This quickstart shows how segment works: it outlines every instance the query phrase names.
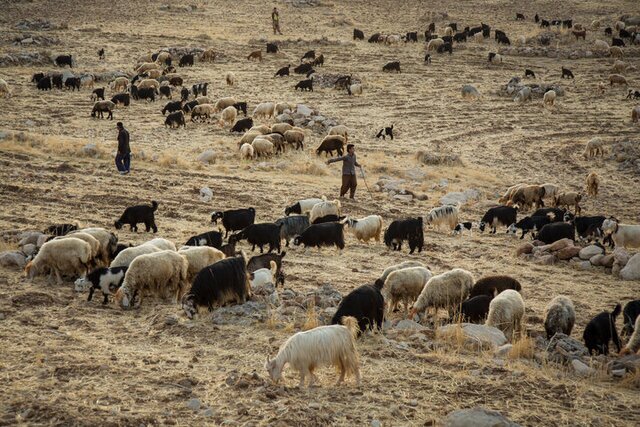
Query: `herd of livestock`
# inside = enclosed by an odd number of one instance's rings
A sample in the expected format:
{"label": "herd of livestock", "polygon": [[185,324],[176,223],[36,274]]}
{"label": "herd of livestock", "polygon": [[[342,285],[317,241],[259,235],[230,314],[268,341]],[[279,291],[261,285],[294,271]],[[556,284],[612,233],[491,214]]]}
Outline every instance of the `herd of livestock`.
{"label": "herd of livestock", "polygon": [[[387,225],[379,214],[356,219],[343,215],[340,200],[329,201],[324,197],[299,200],[284,209],[286,215],[271,222],[257,222],[254,207],[214,212],[210,221],[225,228],[193,236],[182,246],[161,237],[136,246],[121,243],[113,232],[102,228],[79,228],[72,224],[57,224],[28,239],[36,248],[24,270],[28,278],[46,274],[62,283],[64,279],[75,280],[77,290],[89,290],[89,301],[98,289],[107,305],[111,296],[123,310],[140,306],[144,297],[151,296],[179,303],[187,318],[194,318],[203,307],[211,311],[226,305],[241,304],[254,297],[254,290],[267,284],[285,285],[284,245],[345,248],[346,230],[359,242],[381,241],[389,248],[398,252],[406,242],[411,254],[424,248],[424,229],[443,228],[452,235],[484,230],[529,233],[542,244],[551,244],[562,239],[595,241],[602,247],[640,248],[640,225],[626,224],[609,215],[582,216],[580,203],[585,193],[564,191],[554,184],[522,184],[510,187],[496,206],[489,209],[478,222],[462,220],[459,206],[446,205],[434,208],[423,217],[397,218]],[[486,324],[500,329],[510,341],[524,336],[525,304],[521,282],[509,276],[488,276],[477,279],[461,267],[435,274],[423,262],[412,260],[387,267],[372,284],[358,287],[343,298],[330,324],[295,334],[281,348],[276,358],[267,360],[266,367],[272,379],[279,380],[287,362],[301,375],[301,384],[315,382],[314,367],[324,365],[339,366],[341,382],[348,373],[360,379],[355,339],[366,330],[382,329],[384,319],[402,307],[405,316],[418,319],[435,318],[439,309],[447,310],[449,322],[462,321]],[[186,114],[192,122],[216,119],[220,126],[230,125],[232,132],[245,132],[237,146],[243,157],[252,158],[284,151],[286,145],[302,149],[306,131],[292,123],[254,124],[254,120],[269,120],[294,108],[294,104],[267,102],[257,104],[251,117],[247,117],[247,102],[228,97],[214,99],[207,96],[207,82],[196,82],[189,87],[173,65],[174,55],[167,49],[138,58],[134,76],[118,76],[109,83],[113,98],[105,101],[106,87],[93,88],[97,80],[94,74],[36,73],[32,79],[39,90],[94,88],[92,116],[112,118],[117,104],[126,107],[134,100],[170,99],[162,110],[167,127],[186,126]],[[633,300],[597,315],[585,326],[583,338],[590,352],[608,354],[611,340],[619,353],[636,353],[640,348],[640,300]],[[426,51],[452,54],[457,43],[490,38],[491,28],[485,24],[458,31],[457,23],[449,23],[438,37],[433,23],[425,32]],[[544,326],[548,339],[559,333],[570,335],[577,317],[571,299],[559,295],[550,301],[544,312]],[[114,224],[115,229],[143,224],[147,232],[158,232],[155,216],[159,203],[128,207]],[[638,28],[620,21],[604,29],[603,34],[612,37],[611,56],[618,57],[626,43],[640,44]],[[315,67],[323,66],[326,58],[312,50],[303,55],[294,73],[307,75],[294,89],[313,91]],[[319,146],[316,153],[341,154],[350,134],[347,126],[334,126]],[[418,41],[418,31],[400,35],[373,33],[368,42],[392,44]],[[585,35],[586,27],[567,20],[545,20],[536,15],[535,20],[542,27],[557,26],[571,30],[577,39]],[[179,67],[193,66],[195,61],[214,61],[217,53],[210,48],[199,55],[187,52],[177,59]],[[335,85],[351,95],[361,94],[364,86],[345,75],[338,78]],[[600,178],[593,172],[586,178],[586,196],[597,197]],[[597,138],[586,144],[585,157],[597,156],[602,144]],[[261,254],[250,258],[236,246],[244,240]],[[616,317],[623,312],[623,336],[629,339],[624,347],[617,332]],[[71,55],[57,56],[56,65],[73,67],[74,61]],[[493,29],[497,43],[512,44],[505,32]],[[399,60],[383,66],[383,71],[401,71]],[[274,77],[288,77],[291,64],[278,69]],[[236,84],[236,76],[229,71],[224,78],[229,86]],[[278,53],[278,43],[267,43],[267,53]],[[261,49],[250,54],[247,59],[262,61]],[[354,28],[354,40],[365,39],[363,31]],[[489,62],[502,62],[500,54],[490,53]],[[635,122],[640,116],[640,106],[631,113]],[[3,79],[0,84],[3,93],[11,93]],[[572,71],[562,68],[563,76],[573,77]],[[595,32],[601,23],[594,21],[590,27]],[[432,55],[428,52],[424,62],[430,63]],[[393,138],[393,126],[385,133]],[[622,80],[610,77],[611,85]],[[535,208],[528,216],[517,217]],[[527,19],[519,13],[516,20]]]}

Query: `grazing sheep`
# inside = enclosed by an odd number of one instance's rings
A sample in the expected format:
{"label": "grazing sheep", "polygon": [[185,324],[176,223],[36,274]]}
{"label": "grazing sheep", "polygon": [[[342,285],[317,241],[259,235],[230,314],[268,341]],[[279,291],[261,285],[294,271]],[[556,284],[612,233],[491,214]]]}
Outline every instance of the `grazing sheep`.
{"label": "grazing sheep", "polygon": [[58,236],[51,240],[58,240],[70,238],[76,238],[84,241],[89,244],[91,250],[90,255],[89,264],[92,264],[97,261],[101,253],[101,247],[100,243],[96,238],[91,235],[87,233],[81,232],[77,232],[63,236]]}
{"label": "grazing sheep", "polygon": [[596,172],[593,172],[589,173],[586,179],[586,189],[588,196],[592,197],[596,197],[598,194],[598,190],[600,182],[599,176]]}
{"label": "grazing sheep", "polygon": [[109,267],[111,268],[120,267],[128,267],[134,259],[141,255],[159,252],[163,250],[151,244],[146,243],[144,244],[124,249],[114,258]]}
{"label": "grazing sheep", "polygon": [[284,137],[287,142],[292,145],[295,145],[296,149],[304,149],[303,142],[304,144],[305,135],[303,131],[292,129],[293,130],[288,130],[284,133]]}
{"label": "grazing sheep", "polygon": [[441,38],[437,38],[435,39],[429,40],[429,41],[427,45],[427,50],[428,52],[435,51],[446,42]]}
{"label": "grazing sheep", "polygon": [[340,371],[340,377],[337,385],[343,383],[346,374],[353,374],[356,379],[356,384],[360,386],[360,377],[358,355],[355,345],[355,340],[358,330],[357,320],[352,317],[345,317],[342,321],[344,326],[338,325],[321,326],[308,331],[296,333],[283,344],[275,358],[271,359],[267,358],[265,365],[271,379],[277,383],[282,377],[282,371],[287,363],[300,374],[299,388],[303,387],[307,376],[311,377],[309,384],[310,388],[317,380],[314,371],[319,366],[336,366]]}
{"label": "grazing sheep", "polygon": [[126,90],[129,84],[129,80],[125,77],[116,77],[110,84],[113,89],[114,92],[120,92]]}
{"label": "grazing sheep", "polygon": [[203,62],[213,62],[215,59],[217,55],[215,51],[211,48],[209,48],[202,52],[200,56],[200,61]]}
{"label": "grazing sheep", "polygon": [[616,46],[611,46],[609,49],[610,56],[613,58],[623,58],[624,56],[623,50],[620,47]]}
{"label": "grazing sheep", "polygon": [[225,79],[228,86],[234,86],[236,82],[236,78],[234,73],[230,72],[227,72],[225,76]]}
{"label": "grazing sheep", "polygon": [[630,337],[626,345],[620,353],[621,356],[624,355],[637,353],[640,349],[640,316],[638,316],[635,321],[635,327],[633,328],[633,332]]}
{"label": "grazing sheep", "polygon": [[604,156],[604,143],[601,138],[595,137],[588,141],[585,147],[583,155],[585,159],[593,157],[600,155],[600,156]]}
{"label": "grazing sheep", "polygon": [[77,280],[76,285],[84,286],[90,285],[88,298],[87,301],[91,301],[95,290],[100,289],[103,295],[103,305],[107,305],[109,295],[113,295],[123,283],[124,277],[128,267],[115,267],[113,268],[99,268],[94,270],[85,277]]}
{"label": "grazing sheep", "polygon": [[629,336],[635,331],[639,329],[636,325],[634,328],[634,324],[640,316],[640,299],[630,301],[624,306],[623,313],[623,321],[624,325],[621,332],[623,336]]}
{"label": "grazing sheep", "polygon": [[519,292],[511,289],[507,289],[495,297],[490,304],[486,325],[500,329],[504,334],[507,340],[512,341],[516,334],[519,334],[522,330],[525,312],[525,304],[523,299]]}
{"label": "grazing sheep", "polygon": [[91,117],[96,117],[98,114],[100,118],[104,118],[104,113],[107,112],[108,114],[108,119],[113,120],[113,111],[117,105],[111,101],[95,101],[91,114]]}
{"label": "grazing sheep", "polygon": [[237,111],[235,107],[231,106],[225,108],[222,112],[220,116],[220,120],[219,122],[220,126],[224,126],[225,123],[229,123],[231,125],[234,123],[237,117]]}
{"label": "grazing sheep", "polygon": [[431,279],[433,275],[430,270],[422,266],[402,268],[390,272],[384,282],[382,289],[384,293],[384,298],[387,303],[387,314],[389,315],[398,308],[398,304],[402,302],[404,306],[404,316],[406,317],[411,305],[421,294],[426,283]]}
{"label": "grazing sheep", "polygon": [[611,217],[603,221],[601,228],[605,236],[610,235],[614,243],[616,248],[620,247],[631,248],[640,248],[640,225],[621,224],[618,220],[613,217]]}
{"label": "grazing sheep", "polygon": [[612,86],[615,84],[623,85],[628,86],[627,80],[624,76],[617,74],[611,74],[609,77],[610,86]]}
{"label": "grazing sheep", "polygon": [[347,87],[347,91],[348,95],[362,95],[363,91],[363,85],[361,84],[352,84],[348,86]]}
{"label": "grazing sheep", "polygon": [[380,242],[380,239],[383,227],[383,221],[381,216],[377,215],[372,215],[359,219],[346,218],[345,223],[356,239],[368,243],[369,240],[373,238],[376,242]]}
{"label": "grazing sheep", "polygon": [[501,64],[503,61],[502,55],[492,52],[491,51],[488,55],[488,62],[494,64]]}
{"label": "grazing sheep", "polygon": [[480,93],[478,91],[474,86],[468,85],[464,85],[462,88],[462,96],[463,98],[476,99],[480,97]]}
{"label": "grazing sheep", "polygon": [[271,126],[271,132],[274,133],[278,133],[283,136],[288,131],[293,129],[292,125],[288,123],[276,123]]}
{"label": "grazing sheep", "polygon": [[241,159],[245,160],[249,160],[254,158],[255,152],[254,154],[254,149],[252,145],[248,143],[245,143],[240,147],[240,151]]}
{"label": "grazing sheep", "polygon": [[557,94],[554,90],[549,90],[544,94],[543,99],[543,105],[545,106],[549,105],[550,106],[554,106]]}
{"label": "grazing sheep", "polygon": [[454,206],[448,205],[434,208],[425,216],[425,221],[426,225],[433,225],[434,227],[439,228],[444,225],[447,228],[452,231],[454,230],[459,221],[459,212],[458,207]]}
{"label": "grazing sheep", "polygon": [[608,43],[606,41],[600,40],[595,40],[594,43],[594,48],[601,51],[609,51],[610,47]]}
{"label": "grazing sheep", "polygon": [[254,256],[247,262],[247,272],[251,273],[263,268],[267,268],[271,269],[272,265],[271,266],[272,261],[276,264],[275,279],[274,283],[276,286],[280,285],[284,286],[285,280],[284,274],[282,266],[282,261],[286,254],[284,250],[281,254],[263,254]]}
{"label": "grazing sheep", "polygon": [[341,250],[345,248],[344,235],[344,224],[337,222],[326,222],[328,223],[312,224],[299,235],[294,238],[294,245],[298,246],[302,244],[305,247],[317,247],[319,251],[322,246],[335,246]]}
{"label": "grazing sheep", "polygon": [[422,313],[430,307],[436,308],[436,316],[438,308],[451,309],[455,309],[467,298],[474,283],[473,275],[469,272],[460,268],[454,268],[454,269],[432,277],[427,282],[412,308],[410,318],[417,314]]}
{"label": "grazing sheep", "polygon": [[116,229],[121,229],[123,225],[128,224],[132,232],[137,232],[137,223],[144,223],[146,228],[146,232],[149,232],[152,228],[154,233],[158,232],[155,222],[155,216],[154,214],[158,207],[158,203],[155,201],[151,201],[151,206],[145,205],[139,205],[126,208],[120,218],[113,224]]}
{"label": "grazing sheep", "polygon": [[341,212],[341,204],[339,200],[328,201],[323,199],[322,201],[313,205],[309,214],[309,219],[312,224],[315,219],[328,215],[333,215],[340,216]]}
{"label": "grazing sheep", "polygon": [[454,315],[450,316],[450,321],[453,322],[457,321],[475,323],[484,323],[488,315],[490,306],[493,296],[483,295],[479,295],[474,297],[470,297],[461,303],[459,317],[457,320]]}
{"label": "grazing sheep", "polygon": [[187,280],[188,282],[192,282],[196,275],[204,268],[220,260],[225,258],[224,253],[214,247],[204,246],[186,246],[181,248],[178,252],[180,255],[184,256],[188,263]]}
{"label": "grazing sheep", "polygon": [[275,104],[272,102],[265,102],[257,105],[254,110],[252,115],[254,119],[261,118],[268,119],[273,117],[275,112]]}
{"label": "grazing sheep", "polygon": [[503,196],[499,198],[498,202],[501,204],[505,204],[511,202],[514,194],[518,190],[523,187],[527,186],[527,184],[519,183],[521,184],[516,184],[508,188]]}
{"label": "grazing sheep", "polygon": [[480,295],[487,295],[493,297],[499,294],[505,290],[510,289],[520,292],[522,288],[518,280],[509,276],[501,275],[497,275],[495,276],[490,276],[484,277],[478,280],[471,289],[470,293],[470,297],[474,297]]}
{"label": "grazing sheep", "polygon": [[511,198],[511,204],[516,205],[523,210],[527,210],[534,206],[539,208],[544,206],[545,188],[539,185],[525,185],[515,190]]}
{"label": "grazing sheep", "polygon": [[343,155],[343,149],[345,142],[345,138],[339,135],[328,135],[324,137],[324,138],[318,148],[316,150],[316,154],[319,156],[323,151],[327,156],[330,155],[333,157],[333,150],[337,151],[339,157]]}
{"label": "grazing sheep", "polygon": [[554,207],[564,206],[568,209],[570,206],[574,206],[575,210],[575,215],[580,215],[581,209],[579,203],[582,199],[582,194],[577,192],[562,192],[557,195],[554,200]]}
{"label": "grazing sheep", "polygon": [[329,130],[328,135],[338,135],[343,137],[346,143],[347,141],[348,143],[349,131],[350,131],[348,127],[344,125],[338,125],[331,127]]}
{"label": "grazing sheep", "polygon": [[141,304],[144,294],[148,292],[163,299],[171,298],[174,303],[178,302],[183,294],[188,272],[188,263],[185,257],[171,249],[138,256],[130,264],[121,287],[116,291],[115,300],[122,309],[137,307]]}
{"label": "grazing sheep", "polygon": [[544,316],[544,325],[547,337],[547,339],[551,339],[556,333],[562,333],[570,337],[575,321],[575,310],[572,301],[566,296],[559,295],[552,299],[550,303],[545,307]]}
{"label": "grazing sheep", "polygon": [[267,139],[260,137],[258,137],[253,140],[251,144],[253,148],[255,157],[267,157],[272,156],[275,152],[273,143]]}
{"label": "grazing sheep", "polygon": [[215,114],[215,109],[213,104],[200,104],[193,107],[191,111],[191,120],[193,123],[197,119],[201,121],[206,121]]}
{"label": "grazing sheep", "polygon": [[415,267],[426,267],[423,263],[419,261],[404,261],[404,262],[390,266],[385,269],[380,277],[376,279],[374,284],[378,289],[382,289],[387,278],[389,274],[395,271],[406,268]]}
{"label": "grazing sheep", "polygon": [[139,90],[141,89],[150,88],[154,88],[155,90],[159,90],[160,85],[158,81],[154,79],[147,79],[143,80],[137,85]]}
{"label": "grazing sheep", "polygon": [[526,86],[519,91],[518,92],[514,98],[513,101],[517,103],[523,103],[528,100],[531,101],[532,99],[532,92],[530,87]]}
{"label": "grazing sheep", "polygon": [[199,307],[206,306],[210,312],[216,307],[220,307],[230,303],[243,304],[251,295],[246,266],[246,258],[243,252],[239,257],[226,258],[206,267],[199,272],[193,281],[191,288],[182,298],[182,308],[188,318],[192,319],[199,311]]}
{"label": "grazing sheep", "polygon": [[306,215],[295,215],[291,216],[287,216],[279,219],[274,222],[278,225],[282,224],[281,231],[281,239],[284,239],[286,242],[286,246],[289,247],[290,240],[296,236],[301,234],[310,226],[309,217]]}
{"label": "grazing sheep", "polygon": [[590,355],[594,353],[608,355],[609,353],[609,343],[612,339],[619,353],[621,349],[621,343],[617,333],[616,324],[616,318],[621,312],[621,306],[618,302],[612,312],[604,311],[600,313],[588,322],[583,334],[584,341]]}
{"label": "grazing sheep", "polygon": [[83,240],[76,238],[66,238],[61,240],[52,240],[43,244],[34,259],[25,265],[25,276],[31,280],[37,275],[48,271],[56,275],[57,284],[63,284],[62,275],[84,276],[87,274],[92,252],[91,246]]}
{"label": "grazing sheep", "polygon": [[262,55],[261,50],[257,50],[252,52],[248,55],[247,60],[257,60],[261,62],[262,60]]}
{"label": "grazing sheep", "polygon": [[284,214],[288,216],[291,214],[305,215],[311,212],[312,208],[317,204],[327,200],[323,198],[310,198],[308,199],[303,199],[298,201],[292,205],[285,208]]}
{"label": "grazing sheep", "polygon": [[175,128],[179,128],[181,124],[186,129],[186,123],[185,116],[183,111],[176,111],[169,114],[165,120],[165,126],[169,126],[172,130],[175,126]]}
{"label": "grazing sheep", "polygon": [[384,299],[379,289],[370,285],[364,285],[357,288],[352,291],[342,299],[331,321],[331,324],[340,324],[344,317],[354,317],[358,322],[358,335],[369,329],[373,331],[375,329],[381,330],[384,317]]}
{"label": "grazing sheep", "polygon": [[94,227],[92,228],[86,228],[79,230],[69,232],[70,236],[76,233],[83,233],[91,236],[98,240],[100,247],[97,257],[100,260],[106,265],[117,247],[117,237],[112,233],[103,228]]}

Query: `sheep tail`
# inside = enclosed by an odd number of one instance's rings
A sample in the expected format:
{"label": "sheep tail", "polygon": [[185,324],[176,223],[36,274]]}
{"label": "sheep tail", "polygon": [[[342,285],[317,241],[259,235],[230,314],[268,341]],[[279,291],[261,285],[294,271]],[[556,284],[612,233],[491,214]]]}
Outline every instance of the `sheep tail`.
{"label": "sheep tail", "polygon": [[617,303],[612,313],[611,314],[612,317],[615,318],[621,313],[621,304],[619,303]]}
{"label": "sheep tail", "polygon": [[158,202],[156,201],[151,201],[151,205],[154,212],[157,210],[158,206]]}
{"label": "sheep tail", "polygon": [[359,328],[358,323],[355,317],[351,316],[345,316],[341,318],[341,323],[348,329],[351,334],[353,338],[356,338],[358,333],[359,333]]}

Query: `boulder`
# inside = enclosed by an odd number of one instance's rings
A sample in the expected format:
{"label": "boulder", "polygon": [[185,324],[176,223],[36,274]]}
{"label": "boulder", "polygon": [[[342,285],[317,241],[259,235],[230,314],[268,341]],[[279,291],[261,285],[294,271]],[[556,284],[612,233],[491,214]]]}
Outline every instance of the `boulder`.
{"label": "boulder", "polygon": [[21,248],[21,251],[27,256],[29,256],[34,255],[37,249],[37,248],[36,244],[30,243],[25,245]]}
{"label": "boulder", "polygon": [[542,255],[534,258],[534,263],[538,264],[539,265],[552,265],[556,263],[557,259],[555,255],[549,254],[547,255]]}
{"label": "boulder", "polygon": [[595,245],[591,245],[583,248],[579,251],[579,255],[580,259],[584,260],[588,260],[592,257],[596,255],[603,254],[604,250],[600,247]]}
{"label": "boulder", "polygon": [[614,263],[619,265],[621,268],[625,266],[631,257],[631,255],[623,248],[616,248],[613,253],[614,259]]}
{"label": "boulder", "polygon": [[203,202],[208,202],[212,200],[213,196],[213,191],[208,187],[202,187],[199,192],[200,200]]}
{"label": "boulder", "polygon": [[427,328],[412,320],[406,319],[404,319],[400,321],[395,325],[395,329],[400,330],[424,330]]}
{"label": "boulder", "polygon": [[555,252],[570,246],[574,246],[574,242],[571,239],[565,238],[555,242],[539,247],[539,250],[549,252]]}
{"label": "boulder", "polygon": [[305,105],[303,104],[298,104],[296,108],[296,112],[306,117],[308,117],[312,115],[313,114],[313,110]]}
{"label": "boulder", "polygon": [[601,266],[601,260],[606,256],[602,254],[597,254],[599,255],[595,255],[589,259],[589,261],[592,265],[597,266]]}
{"label": "boulder", "polygon": [[201,153],[197,158],[197,160],[201,162],[206,164],[213,163],[215,160],[216,156],[214,151],[215,150],[209,149]]}
{"label": "boulder", "polygon": [[633,256],[632,256],[626,264],[625,267],[620,270],[620,277],[624,280],[640,280],[640,253],[637,253]]}
{"label": "boulder", "polygon": [[461,192],[452,192],[448,193],[440,198],[440,203],[443,205],[454,205],[464,204],[471,200],[478,200],[480,197],[480,192],[475,189],[468,189]]}
{"label": "boulder", "polygon": [[574,359],[588,356],[589,352],[582,342],[571,337],[561,333],[556,333],[545,347],[549,354],[549,358],[553,361],[563,363],[568,363],[569,361]]}
{"label": "boulder", "polygon": [[607,367],[609,371],[611,371],[623,369],[629,372],[636,372],[640,371],[640,354],[632,354],[617,358],[610,362]]}
{"label": "boulder", "polygon": [[578,247],[572,246],[568,246],[556,252],[555,255],[558,259],[563,260],[568,260],[578,255],[581,251],[582,250]]}
{"label": "boulder", "polygon": [[448,414],[443,422],[443,426],[448,427],[516,427],[520,425],[513,422],[498,412],[480,407],[476,407],[476,408],[456,410]]}
{"label": "boulder", "polygon": [[507,340],[503,332],[494,327],[484,325],[465,323],[459,324],[450,324],[438,328],[437,332],[438,336],[445,338],[455,336],[461,333],[464,339],[464,346],[475,350],[490,349],[494,349],[507,343]]}
{"label": "boulder", "polygon": [[13,268],[14,267],[20,269],[24,268],[26,264],[26,255],[19,251],[6,251],[0,253],[0,266],[5,267]]}
{"label": "boulder", "polygon": [[524,254],[530,254],[532,251],[534,247],[532,243],[526,242],[519,246],[516,251],[516,256],[520,256]]}
{"label": "boulder", "polygon": [[592,375],[597,371],[583,362],[579,359],[574,359],[570,362],[575,372],[580,376],[584,376],[584,377]]}

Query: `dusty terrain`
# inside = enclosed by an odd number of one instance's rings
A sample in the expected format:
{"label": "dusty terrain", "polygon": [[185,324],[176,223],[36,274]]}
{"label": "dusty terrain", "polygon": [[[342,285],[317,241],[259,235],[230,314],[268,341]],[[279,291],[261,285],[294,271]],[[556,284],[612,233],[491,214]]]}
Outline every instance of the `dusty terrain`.
{"label": "dusty terrain", "polygon": [[[612,213],[625,222],[640,223],[640,177],[605,157],[586,162],[581,156],[585,141],[597,135],[609,142],[638,138],[638,128],[630,123],[631,105],[623,88],[613,88],[600,95],[596,88],[610,74],[611,58],[560,59],[543,57],[506,56],[503,66],[487,66],[486,54],[498,49],[492,38],[483,44],[466,43],[451,55],[434,55],[432,65],[425,67],[423,42],[395,47],[351,41],[353,26],[366,33],[425,31],[431,12],[446,12],[460,26],[484,23],[506,31],[513,41],[519,35],[533,36],[539,31],[530,18],[537,12],[544,17],[569,18],[587,24],[597,17],[610,24],[620,14],[637,12],[637,2],[473,1],[466,2],[332,1],[318,7],[296,8],[280,2],[283,36],[271,36],[270,2],[200,1],[193,12],[162,12],[160,1],[11,2],[0,9],[0,53],[38,49],[11,45],[13,38],[26,32],[13,29],[20,20],[40,17],[69,28],[41,33],[59,38],[61,44],[45,47],[55,54],[73,53],[79,71],[131,70],[138,55],[169,46],[212,47],[222,53],[220,61],[178,70],[189,84],[209,80],[213,97],[232,95],[253,105],[266,100],[301,102],[354,129],[359,160],[365,167],[370,188],[383,175],[404,179],[410,169],[425,173],[409,186],[430,199],[405,203],[368,190],[360,179],[356,203],[345,201],[344,212],[357,217],[377,212],[388,221],[405,215],[424,215],[446,192],[474,188],[482,191],[482,199],[462,207],[463,219],[476,221],[506,187],[518,182],[554,182],[569,190],[580,190],[589,171],[597,171],[603,180],[599,197],[583,204],[585,214]],[[285,387],[270,385],[263,367],[265,356],[302,327],[308,313],[281,320],[276,316],[248,325],[214,325],[207,313],[189,322],[175,305],[147,300],[139,310],[127,312],[74,292],[72,284],[50,286],[43,278],[29,284],[16,269],[0,269],[0,424],[113,425],[167,424],[284,425],[366,425],[376,418],[386,425],[422,425],[437,422],[454,409],[480,405],[497,410],[522,425],[640,425],[638,382],[613,380],[605,374],[582,380],[567,369],[553,365],[540,366],[527,358],[496,361],[492,355],[453,350],[441,345],[422,347],[405,338],[390,342],[379,334],[358,341],[364,385],[335,388],[332,370],[321,371],[322,387],[299,390],[291,373]],[[114,122],[90,118],[89,90],[39,92],[29,81],[33,72],[54,70],[49,65],[0,67],[0,76],[12,87],[13,97],[0,102],[0,130],[19,134],[0,141],[0,229],[41,229],[53,223],[73,221],[110,228],[125,206],[159,200],[158,234],[180,244],[192,235],[210,229],[209,214],[215,210],[255,206],[259,221],[273,221],[292,200],[338,193],[340,167],[323,165],[312,150],[324,135],[311,134],[304,153],[290,152],[260,168],[239,160],[235,150],[237,137],[213,124],[190,124],[178,131],[165,128],[160,110],[164,102],[138,102],[116,111]],[[639,297],[638,282],[623,282],[599,272],[579,272],[564,264],[537,267],[512,256],[518,241],[500,234],[457,237],[430,229],[425,233],[426,249],[421,255],[391,252],[381,244],[362,244],[349,237],[344,252],[326,248],[320,253],[287,247],[286,286],[304,293],[328,283],[344,294],[376,278],[385,266],[407,259],[421,259],[437,273],[456,266],[470,270],[477,277],[497,273],[515,276],[523,283],[530,334],[540,334],[544,306],[554,295],[565,294],[574,300],[578,317],[573,336],[581,337],[586,322],[600,311]],[[314,47],[327,58],[319,73],[352,73],[366,83],[364,94],[356,98],[330,88],[302,94],[292,91],[298,76],[275,80],[272,73]],[[521,106],[495,92],[513,76],[522,76],[524,67],[534,69],[540,82],[561,83],[566,92],[551,111],[543,108],[540,98]],[[112,160],[116,120],[123,120],[131,133],[134,156],[131,176],[117,176]],[[464,166],[420,166],[413,156],[418,149],[461,156]],[[282,52],[259,63],[247,62],[246,54],[265,45],[259,38],[283,41]],[[599,30],[578,43],[566,35],[559,49],[572,49],[606,37]],[[474,84],[484,96],[477,102],[463,101],[459,94],[462,84]],[[394,123],[398,134],[394,141],[372,138],[379,128]],[[199,165],[196,156],[210,147],[218,154],[214,165]],[[398,59],[402,65],[401,75],[381,73],[384,63]],[[139,243],[151,236],[119,231],[120,241]],[[629,47],[625,61],[640,68],[640,47]],[[200,202],[197,191],[206,185],[215,191],[212,202]],[[99,145],[98,157],[85,156],[81,147],[90,141]],[[573,69],[575,81],[560,81],[561,64]],[[223,79],[227,70],[236,73],[238,85],[229,89]],[[640,75],[635,71],[626,74],[633,87],[640,85]],[[202,408],[195,411],[186,406],[192,397],[201,400]],[[104,46],[107,60],[98,62],[96,51]],[[514,21],[516,11],[527,14],[527,22]]]}

